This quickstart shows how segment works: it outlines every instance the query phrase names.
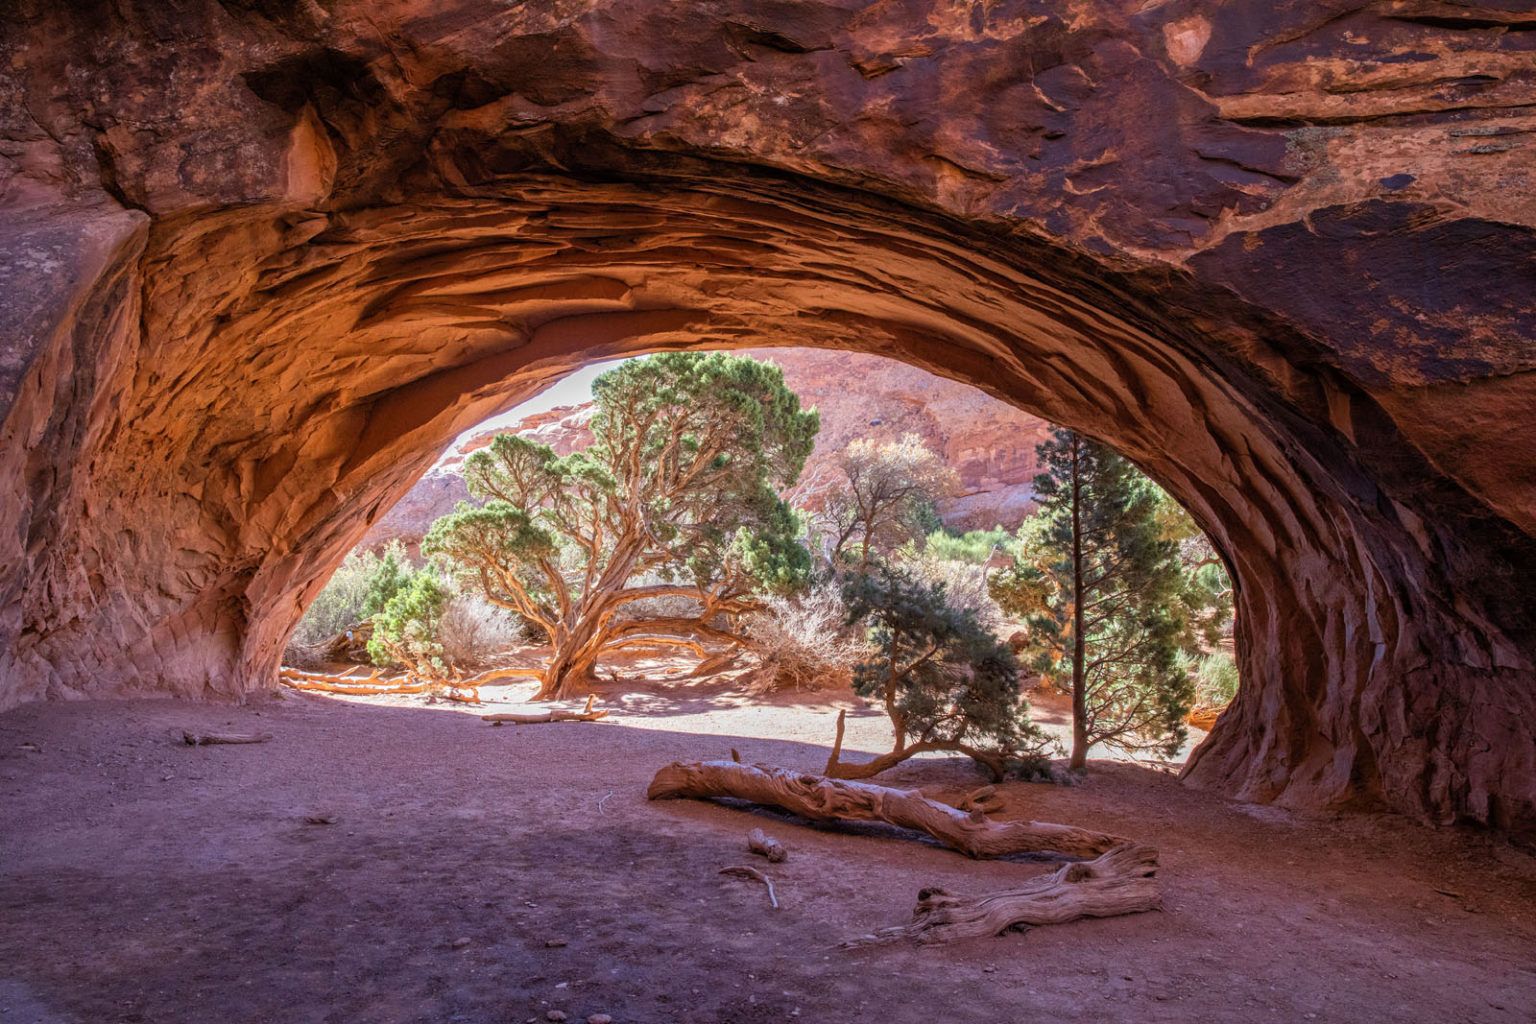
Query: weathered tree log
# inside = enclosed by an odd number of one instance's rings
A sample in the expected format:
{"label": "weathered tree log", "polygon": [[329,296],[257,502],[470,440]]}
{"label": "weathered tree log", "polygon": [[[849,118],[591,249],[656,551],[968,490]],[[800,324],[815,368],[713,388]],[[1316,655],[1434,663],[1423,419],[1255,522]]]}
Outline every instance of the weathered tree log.
{"label": "weathered tree log", "polygon": [[[367,677],[309,672],[285,666],[278,671],[283,683],[295,689],[361,696],[427,693],[434,686],[432,682],[409,676],[397,681],[379,682],[382,672],[376,669]],[[443,699],[464,703],[480,703],[479,687],[512,678],[539,678],[543,671],[537,668],[509,667],[490,670],[469,678],[440,684]]]}
{"label": "weathered tree log", "polygon": [[608,709],[594,710],[595,695],[589,695],[583,710],[578,712],[561,709],[553,709],[547,712],[530,714],[518,713],[498,713],[482,715],[481,719],[497,726],[507,723],[522,725],[569,721],[589,722],[602,719],[610,713]]}
{"label": "weathered tree log", "polygon": [[542,677],[543,669],[535,667],[505,667],[486,671],[467,679],[456,681],[454,685],[462,688],[477,689],[485,685],[510,679],[537,679]]}
{"label": "weathered tree log", "polygon": [[828,778],[766,765],[745,765],[731,761],[676,762],[660,769],[648,789],[648,799],[730,797],[781,808],[817,821],[845,819],[881,821],[924,832],[946,845],[971,857],[992,858],[1028,852],[1048,852],[1091,858],[1129,841],[1120,837],[1067,825],[1028,821],[991,822],[979,810],[967,813],[914,792],[855,781]]}
{"label": "weathered tree log", "polygon": [[406,679],[378,682],[382,673],[377,670],[367,677],[307,672],[284,666],[279,672],[280,679],[287,686],[300,690],[362,696],[406,694],[418,694],[427,692],[430,684],[418,679]]}
{"label": "weathered tree log", "polygon": [[1108,917],[1161,909],[1161,892],[1156,880],[1157,852],[1151,847],[1129,843],[1115,847],[1092,861],[1068,864],[1013,889],[974,898],[957,895],[935,887],[920,891],[912,922],[848,941],[845,946],[869,945],[909,939],[927,944],[998,935],[1012,928],[1062,924],[1084,918]]}
{"label": "weathered tree log", "polygon": [[186,745],[196,746],[222,744],[253,744],[267,742],[273,738],[272,733],[196,733],[185,729],[182,734],[183,740]]}
{"label": "weathered tree log", "polygon": [[748,847],[751,852],[763,856],[771,863],[781,863],[787,858],[787,850],[783,844],[760,829],[754,828],[748,833]]}

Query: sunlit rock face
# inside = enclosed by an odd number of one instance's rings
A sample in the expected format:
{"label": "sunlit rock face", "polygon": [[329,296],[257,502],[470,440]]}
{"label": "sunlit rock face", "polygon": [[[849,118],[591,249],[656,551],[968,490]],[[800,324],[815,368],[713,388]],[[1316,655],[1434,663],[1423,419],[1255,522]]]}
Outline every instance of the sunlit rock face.
{"label": "sunlit rock face", "polygon": [[1536,22],[1514,4],[1044,0],[1011,3],[586,0],[493,4],[481,0],[72,4],[21,1],[0,15],[0,702],[145,692],[235,698],[270,687],[286,634],[331,567],[456,435],[588,358],[693,346],[797,345],[867,351],[903,359],[1115,444],[1183,500],[1221,548],[1236,578],[1244,692],[1198,752],[1187,778],[1236,796],[1303,806],[1381,804],[1428,817],[1536,829],[1536,349],[1536,185]]}
{"label": "sunlit rock face", "polygon": [[[957,491],[939,500],[935,509],[941,523],[952,530],[1015,528],[1034,507],[1033,480],[1039,470],[1036,447],[1048,434],[1050,424],[971,387],[933,375],[902,362],[850,352],[790,349],[744,352],[780,365],[788,387],[820,415],[820,432],[798,482],[786,495],[798,507],[815,510],[832,490],[844,484],[838,457],[856,439],[893,442],[909,434],[916,435],[957,473]],[[593,439],[588,424],[594,409],[590,402],[536,412],[510,423],[488,427],[459,440],[368,532],[360,543],[370,549],[397,539],[414,551],[433,522],[470,497],[463,475],[463,459],[501,433],[515,433],[564,454],[589,446]]]}

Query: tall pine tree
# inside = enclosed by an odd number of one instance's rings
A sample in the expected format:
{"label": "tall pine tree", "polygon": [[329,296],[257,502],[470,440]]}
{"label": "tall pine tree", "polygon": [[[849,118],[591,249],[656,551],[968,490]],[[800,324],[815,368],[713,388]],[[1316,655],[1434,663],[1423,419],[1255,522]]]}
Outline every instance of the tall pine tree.
{"label": "tall pine tree", "polygon": [[1178,658],[1185,629],[1179,601],[1185,582],[1176,541],[1167,539],[1158,515],[1160,491],[1130,463],[1106,447],[1060,427],[1037,449],[1045,471],[1034,480],[1040,511],[1021,527],[1019,549],[1012,564],[991,579],[992,594],[1006,612],[1026,619],[1029,629],[1025,660],[1050,680],[1070,686],[1073,703],[1072,769],[1084,769],[1089,748],[1101,743],[1129,751],[1158,751],[1171,756],[1185,740],[1184,717],[1193,698],[1192,685]]}

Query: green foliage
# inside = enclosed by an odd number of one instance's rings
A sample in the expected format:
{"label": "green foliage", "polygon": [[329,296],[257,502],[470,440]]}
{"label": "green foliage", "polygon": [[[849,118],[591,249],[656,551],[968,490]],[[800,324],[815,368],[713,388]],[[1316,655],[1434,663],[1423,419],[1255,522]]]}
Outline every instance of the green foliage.
{"label": "green foliage", "polygon": [[373,629],[368,645],[370,655],[378,666],[401,665],[413,674],[434,681],[444,681],[453,673],[438,637],[441,618],[452,596],[431,565],[407,575],[372,619]]}
{"label": "green foliage", "polygon": [[947,561],[956,561],[976,565],[984,565],[995,553],[1007,551],[1013,545],[1014,537],[1011,532],[1000,527],[990,530],[974,530],[959,534],[940,529],[929,533],[924,541],[923,550],[926,554]]}
{"label": "green foliage", "polygon": [[1045,471],[1034,481],[1041,510],[1019,530],[1019,552],[1012,565],[992,578],[992,594],[1005,611],[1027,621],[1030,644],[1024,655],[1035,670],[1074,691],[1074,765],[1081,767],[1088,747],[1100,743],[1130,751],[1149,750],[1172,756],[1186,739],[1183,719],[1193,698],[1192,685],[1179,660],[1189,626],[1182,605],[1186,584],[1176,541],[1164,536],[1161,492],[1129,462],[1106,447],[1059,428],[1038,449]]}
{"label": "green foliage", "polygon": [[1028,716],[1028,706],[1018,687],[1018,665],[1011,650],[977,622],[973,613],[949,604],[943,586],[924,583],[901,571],[883,567],[874,572],[849,576],[842,586],[850,622],[866,625],[874,655],[854,666],[853,687],[858,694],[882,699],[892,722],[898,755],[925,749],[959,749],[999,770],[1004,762],[1038,756],[1046,740]]}
{"label": "green foliage", "polygon": [[345,631],[356,626],[378,611],[408,573],[409,560],[403,545],[397,540],[389,543],[381,554],[361,549],[350,552],[306,609],[292,638],[285,656],[289,663],[302,663],[313,660],[318,650]]}
{"label": "green foliage", "polygon": [[959,483],[956,474],[916,434],[907,434],[897,441],[884,443],[863,439],[851,442],[838,458],[842,484],[827,496],[813,523],[814,531],[832,565],[855,565],[863,569],[907,543],[919,540],[939,525],[934,503],[955,491]]}
{"label": "green foliage", "polygon": [[443,557],[459,579],[547,634],[555,648],[546,695],[559,691],[566,672],[586,672],[600,652],[645,632],[624,607],[660,598],[691,597],[696,612],[655,621],[657,631],[719,632],[714,620],[754,610],[765,595],[788,593],[804,585],[810,571],[810,557],[798,540],[803,527],[778,492],[796,481],[820,428],[816,413],[803,411],[778,367],[736,355],[671,353],[625,362],[594,381],[593,445],[562,457],[546,446],[505,434],[465,461],[466,483],[481,506],[465,504],[433,525],[422,549]]}
{"label": "green foliage", "polygon": [[411,572],[409,560],[400,541],[394,540],[387,545],[374,570],[369,574],[360,609],[360,617],[365,619],[376,615],[408,582]]}
{"label": "green foliage", "polygon": [[1156,489],[1159,502],[1157,517],[1161,536],[1177,545],[1178,557],[1183,569],[1183,582],[1177,597],[1176,608],[1181,618],[1183,630],[1182,643],[1186,652],[1193,658],[1217,646],[1231,622],[1233,613],[1232,586],[1224,565],[1208,537],[1202,532],[1187,511],[1163,491]]}
{"label": "green foliage", "polygon": [[1188,659],[1194,681],[1194,694],[1196,703],[1210,707],[1225,707],[1235,698],[1240,679],[1238,669],[1233,658],[1222,650],[1201,657]]}

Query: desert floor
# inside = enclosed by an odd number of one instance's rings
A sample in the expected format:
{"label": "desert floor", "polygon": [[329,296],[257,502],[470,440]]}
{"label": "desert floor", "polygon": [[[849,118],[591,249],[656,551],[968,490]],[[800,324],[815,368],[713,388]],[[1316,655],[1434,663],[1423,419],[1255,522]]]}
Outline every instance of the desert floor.
{"label": "desert floor", "polygon": [[[603,1012],[618,1022],[875,1022],[1156,1021],[1527,1022],[1536,1019],[1536,859],[1492,836],[1427,827],[1385,815],[1304,816],[1194,791],[1157,766],[1098,760],[1083,785],[1005,784],[1005,814],[1107,829],[1160,847],[1165,910],[942,946],[839,949],[840,941],[906,920],[923,886],[984,893],[1051,869],[1050,862],[976,862],[893,829],[817,827],[735,807],[688,801],[648,803],[644,791],[656,768],[674,759],[742,758],[819,769],[838,704],[816,693],[748,701],[725,680],[658,682],[607,700],[615,713],[604,722],[492,728],[475,716],[526,696],[529,686],[498,688],[493,707],[424,706],[419,698],[337,698],[295,693],[242,708],[149,700],[32,705],[0,716],[0,1024],[143,1022],[526,1022],[560,1010],[574,1023]],[[878,780],[958,795],[981,781],[966,761],[927,757]],[[266,744],[191,748],[180,743],[181,728],[271,731]],[[884,718],[860,709],[850,718],[849,748],[874,752],[886,741]],[[790,846],[789,860],[773,867],[746,854],[743,837],[760,825]],[[718,875],[722,867],[754,861],[774,876],[783,909],[770,910],[762,886]],[[1061,730],[1060,708],[1043,707],[1042,716]]]}

